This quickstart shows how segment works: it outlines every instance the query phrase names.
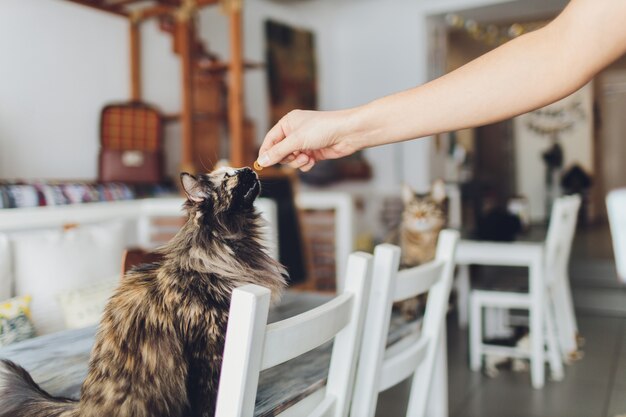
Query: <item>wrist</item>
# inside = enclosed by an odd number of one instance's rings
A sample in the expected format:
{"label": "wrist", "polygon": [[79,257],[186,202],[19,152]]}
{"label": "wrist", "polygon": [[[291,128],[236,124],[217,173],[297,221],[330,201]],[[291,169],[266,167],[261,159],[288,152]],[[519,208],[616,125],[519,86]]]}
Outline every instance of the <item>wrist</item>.
{"label": "wrist", "polygon": [[345,120],[345,130],[341,136],[347,148],[354,152],[362,150],[369,147],[376,146],[376,139],[377,135],[372,112],[369,104],[364,105],[345,110],[343,115],[339,115]]}

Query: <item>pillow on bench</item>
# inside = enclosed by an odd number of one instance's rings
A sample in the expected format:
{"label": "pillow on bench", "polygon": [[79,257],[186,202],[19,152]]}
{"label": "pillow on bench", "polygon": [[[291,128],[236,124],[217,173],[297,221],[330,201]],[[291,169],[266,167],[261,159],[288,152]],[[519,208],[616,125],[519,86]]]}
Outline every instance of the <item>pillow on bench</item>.
{"label": "pillow on bench", "polygon": [[23,295],[28,294],[32,296],[31,312],[33,323],[38,334],[46,334],[65,329],[65,322],[58,298],[59,293],[78,288],[84,288],[120,273],[122,255],[125,248],[125,222],[111,222],[95,225],[81,226],[65,231],[41,231],[20,233],[11,236],[13,260],[13,276],[16,294]]}
{"label": "pillow on bench", "polygon": [[116,275],[104,281],[101,281],[85,288],[71,290],[58,295],[58,299],[63,312],[66,329],[76,329],[98,324],[108,300],[112,296],[120,281],[120,276]]}

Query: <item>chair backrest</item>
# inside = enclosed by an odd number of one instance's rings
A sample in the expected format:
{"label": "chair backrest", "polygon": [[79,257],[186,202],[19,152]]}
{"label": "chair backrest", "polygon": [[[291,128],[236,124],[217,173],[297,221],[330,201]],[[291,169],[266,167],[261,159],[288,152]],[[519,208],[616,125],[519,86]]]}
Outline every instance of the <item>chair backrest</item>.
{"label": "chair backrest", "polygon": [[342,293],[330,301],[312,310],[279,322],[267,324],[270,299],[270,293],[267,289],[254,285],[246,285],[235,290],[232,296],[216,410],[216,417],[249,417],[253,416],[260,372],[301,355],[335,338],[323,400],[313,405],[306,397],[292,407],[298,407],[298,416],[318,415],[341,417],[347,415],[353,387],[357,361],[371,278],[372,256],[364,253],[356,253],[349,256],[345,286]]}
{"label": "chair backrest", "polygon": [[[444,324],[453,276],[455,248],[459,239],[459,232],[444,229],[439,236],[435,260],[417,267],[399,271],[400,249],[393,245],[386,244],[378,245],[375,250],[373,280],[360,357],[351,412],[352,417],[369,417],[375,414],[378,393],[402,381],[414,373],[412,392],[407,415],[422,416],[424,413],[434,366],[437,346]],[[386,349],[386,345],[393,302],[407,299],[428,292],[428,297],[420,333],[407,336]]]}
{"label": "chair backrest", "polygon": [[334,210],[334,251],[335,269],[336,287],[339,292],[344,288],[343,275],[349,255],[354,251],[355,229],[355,205],[352,197],[349,193],[341,192],[334,192],[322,191],[324,192],[307,191],[297,193],[297,204],[300,210]]}
{"label": "chair backrest", "polygon": [[626,189],[618,189],[610,192],[607,197],[607,207],[613,243],[613,249],[618,273],[622,281],[626,282]]}
{"label": "chair backrest", "polygon": [[578,212],[581,204],[581,199],[579,195],[572,195],[558,198],[554,201],[551,214],[546,240],[546,256],[545,260],[548,271],[546,275],[548,285],[552,284],[552,280],[566,277],[569,259],[573,240],[576,228]]}

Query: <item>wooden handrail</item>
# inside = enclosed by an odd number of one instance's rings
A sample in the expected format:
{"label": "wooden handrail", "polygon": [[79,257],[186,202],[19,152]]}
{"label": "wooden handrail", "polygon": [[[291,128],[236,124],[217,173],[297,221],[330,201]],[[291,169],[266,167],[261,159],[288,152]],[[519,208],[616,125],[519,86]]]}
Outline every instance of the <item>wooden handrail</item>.
{"label": "wooden handrail", "polygon": [[144,1],[148,1],[146,0],[113,0],[115,1],[111,1],[108,3],[109,7],[117,7]]}
{"label": "wooden handrail", "polygon": [[139,20],[146,20],[155,17],[166,15],[172,15],[176,12],[176,8],[170,6],[160,5],[141,9],[137,12]]}

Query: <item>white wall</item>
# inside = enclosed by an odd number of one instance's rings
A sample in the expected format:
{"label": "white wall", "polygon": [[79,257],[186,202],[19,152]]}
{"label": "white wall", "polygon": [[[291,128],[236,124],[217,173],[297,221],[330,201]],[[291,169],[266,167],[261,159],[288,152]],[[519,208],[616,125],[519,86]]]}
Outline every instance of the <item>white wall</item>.
{"label": "white wall", "polygon": [[[15,178],[94,179],[97,175],[97,159],[99,144],[99,117],[102,107],[107,103],[127,100],[129,96],[129,69],[128,24],[127,19],[61,0],[0,0],[0,178]],[[154,21],[142,26],[143,88],[145,101],[158,105],[165,112],[177,112],[180,105],[180,74],[177,57],[173,54],[170,36],[159,31]],[[167,162],[169,172],[178,170],[179,149],[178,126],[167,127],[166,147],[169,151]]]}
{"label": "white wall", "polygon": [[[337,65],[338,107],[356,106],[389,94],[419,85],[427,80],[427,50],[426,39],[427,33],[426,20],[421,13],[418,2],[412,1],[363,1],[342,9],[338,14],[339,22],[335,34],[340,46],[334,61]],[[420,190],[428,189],[430,184],[430,172],[428,160],[430,153],[430,141],[423,140],[383,146],[366,150],[365,154],[372,165],[374,174],[374,184],[379,188],[398,187],[400,182],[406,182],[414,188]]]}
{"label": "white wall", "polygon": [[[527,123],[529,115],[523,115],[514,119],[514,135],[515,147],[517,192],[527,197],[530,203],[531,217],[533,221],[541,221],[547,217],[546,208],[545,164],[542,158],[542,153],[552,145],[549,137],[539,135],[528,128]],[[562,100],[547,107],[550,108],[561,108],[579,100],[583,105],[585,118],[578,121],[574,127],[560,135],[560,143],[563,150],[564,158],[563,169],[567,170],[572,164],[578,163],[589,173],[593,175],[594,171],[593,160],[593,89],[590,83],[580,90]]]}
{"label": "white wall", "polygon": [[124,19],[58,0],[0,0],[0,178],[30,178],[43,177],[66,178],[92,178],[96,176],[98,140],[98,114],[104,103],[126,97],[128,88],[127,69],[128,65],[127,28]]}
{"label": "white wall", "polygon": [[[155,20],[151,20],[144,23],[141,28],[142,45],[141,54],[142,76],[142,99],[148,103],[158,106],[161,111],[166,114],[175,114],[180,112],[181,104],[181,66],[179,56],[173,53],[172,36],[159,30]],[[177,179],[180,169],[181,147],[181,128],[179,123],[170,123],[165,125],[164,139],[166,176]]]}

